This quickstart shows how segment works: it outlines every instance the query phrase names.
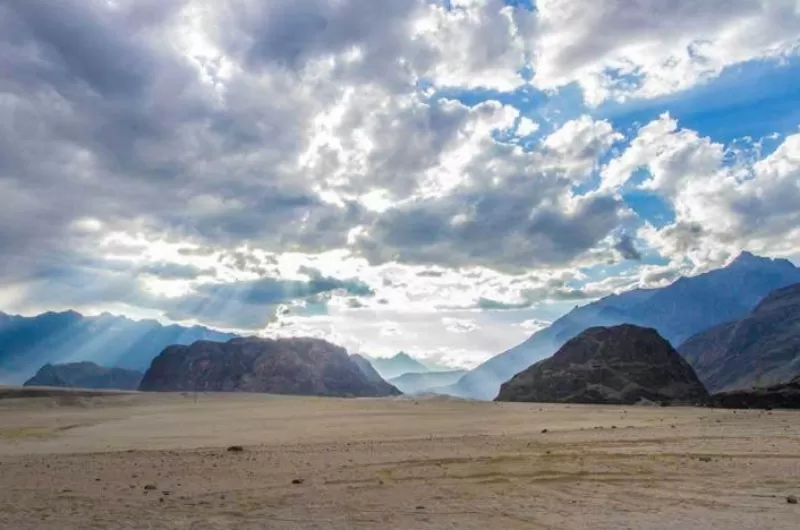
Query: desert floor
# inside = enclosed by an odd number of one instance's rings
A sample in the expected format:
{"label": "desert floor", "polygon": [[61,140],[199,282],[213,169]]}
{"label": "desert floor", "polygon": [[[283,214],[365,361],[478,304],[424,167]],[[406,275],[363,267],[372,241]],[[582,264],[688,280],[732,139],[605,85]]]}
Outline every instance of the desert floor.
{"label": "desert floor", "polygon": [[[580,406],[482,403],[450,400],[376,399],[346,400],[245,395],[116,394],[90,397],[79,393],[21,398],[7,388],[0,398],[0,528],[17,530],[118,528],[153,529],[473,529],[552,528],[579,529],[761,529],[800,528],[800,505],[788,504],[787,495],[800,495],[800,413],[784,411],[732,411],[685,408]],[[244,446],[240,453],[226,450],[232,444]]]}

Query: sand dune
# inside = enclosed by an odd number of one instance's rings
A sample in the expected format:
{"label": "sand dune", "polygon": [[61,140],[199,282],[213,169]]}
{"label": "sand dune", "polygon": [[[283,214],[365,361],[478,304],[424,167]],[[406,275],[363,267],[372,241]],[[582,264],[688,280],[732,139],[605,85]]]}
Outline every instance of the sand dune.
{"label": "sand dune", "polygon": [[[365,399],[345,400],[234,394],[222,395],[40,392],[26,398],[6,388],[0,401],[0,529],[302,529],[504,529],[508,528],[795,529],[800,521],[800,506],[786,503],[788,494],[800,495],[800,417],[797,413],[648,407],[607,407],[489,403],[434,399]],[[241,453],[226,450],[230,445],[243,445]]]}

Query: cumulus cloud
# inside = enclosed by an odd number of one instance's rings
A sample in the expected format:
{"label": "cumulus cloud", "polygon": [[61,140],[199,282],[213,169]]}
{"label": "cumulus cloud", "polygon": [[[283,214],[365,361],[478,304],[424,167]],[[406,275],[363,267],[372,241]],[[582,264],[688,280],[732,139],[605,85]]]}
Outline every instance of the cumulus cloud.
{"label": "cumulus cloud", "polygon": [[759,59],[778,59],[797,53],[800,42],[800,17],[795,0],[728,0],[712,2],[646,0],[633,2],[622,0],[586,3],[579,0],[539,0],[536,4],[538,15],[538,31],[534,37],[536,53],[534,84],[543,88],[557,88],[576,81],[582,87],[587,103],[598,104],[608,99],[651,98],[690,88],[718,76],[727,66]]}
{"label": "cumulus cloud", "polygon": [[660,228],[647,224],[640,233],[645,243],[678,262],[686,259],[701,266],[720,265],[735,251],[748,248],[755,251],[789,255],[796,251],[800,218],[797,206],[800,202],[800,134],[788,135],[771,154],[762,157],[757,147],[733,157],[727,156],[731,149],[693,131],[680,128],[676,120],[667,115],[662,116],[641,128],[637,136],[620,156],[610,162],[603,172],[604,186],[616,188],[627,185],[635,172],[644,171],[644,177],[634,186],[657,194],[674,210],[675,220]]}

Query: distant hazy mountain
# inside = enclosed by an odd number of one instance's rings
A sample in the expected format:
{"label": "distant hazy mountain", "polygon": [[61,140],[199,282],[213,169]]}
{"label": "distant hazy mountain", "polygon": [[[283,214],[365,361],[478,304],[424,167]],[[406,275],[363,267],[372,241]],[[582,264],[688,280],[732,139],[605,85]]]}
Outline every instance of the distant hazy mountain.
{"label": "distant hazy mountain", "polygon": [[641,401],[699,403],[708,398],[708,393],[689,364],[656,330],[632,325],[620,325],[611,327],[596,327],[587,329],[571,339],[552,356],[537,363],[517,374],[502,385],[496,400],[501,401],[563,403],[634,404]]}
{"label": "distant hazy mountain", "polygon": [[726,267],[693,277],[683,278],[664,288],[632,291],[607,297],[571,311],[548,327],[539,331],[521,344],[488,360],[462,377],[459,382],[445,390],[453,395],[481,399],[493,399],[504,381],[537,361],[553,354],[568,340],[587,328],[628,323],[654,328],[675,346],[699,331],[745,316],[764,296],[776,289],[800,282],[800,270],[786,260],[762,258],[745,252]]}
{"label": "distant hazy mountain", "polygon": [[57,365],[46,364],[32,378],[25,382],[23,386],[39,386],[96,389],[136,390],[144,374],[140,371],[103,367],[91,362],[81,362]]}
{"label": "distant hazy mountain", "polygon": [[440,387],[445,387],[456,383],[466,372],[466,370],[455,370],[451,371],[437,371],[417,373],[406,373],[388,381],[405,394],[415,394],[435,391]]}
{"label": "distant hazy mountain", "polygon": [[694,335],[683,343],[678,350],[693,366],[709,390],[713,392],[742,388],[759,387],[786,382],[800,373],[800,283],[772,292],[744,318],[717,326]]}
{"label": "distant hazy mountain", "polygon": [[390,358],[367,357],[367,359],[377,372],[387,381],[394,378],[407,373],[418,373],[431,371],[429,368],[419,361],[406,353],[401,352]]}
{"label": "distant hazy mountain", "polygon": [[226,342],[198,341],[189,346],[170,346],[156,357],[142,379],[139,389],[143,391],[187,391],[256,392],[284,394],[343,397],[378,397],[400,395],[399,390],[384,381],[371,381],[343,348],[319,339],[303,338],[279,339],[237,338]]}
{"label": "distant hazy mountain", "polygon": [[177,344],[189,344],[198,340],[226,341],[236,336],[197,326],[185,327],[176,325],[164,326],[153,320],[135,321],[127,318],[105,314],[95,317],[86,317],[73,311],[59,313],[49,312],[33,317],[21,317],[0,313],[0,383],[19,384],[30,378],[42,365],[83,361],[91,361],[99,364],[143,371],[148,367],[152,359],[168,345]]}
{"label": "distant hazy mountain", "polygon": [[378,385],[387,385],[392,386],[387,382],[385,381],[375,369],[368,359],[361,355],[357,354],[351,354],[350,358],[358,367],[371,383]]}

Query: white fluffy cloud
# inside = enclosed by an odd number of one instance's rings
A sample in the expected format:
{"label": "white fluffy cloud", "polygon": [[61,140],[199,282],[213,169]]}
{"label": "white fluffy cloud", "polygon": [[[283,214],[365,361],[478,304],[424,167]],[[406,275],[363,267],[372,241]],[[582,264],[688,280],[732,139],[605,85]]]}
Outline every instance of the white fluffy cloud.
{"label": "white fluffy cloud", "polygon": [[645,171],[644,179],[635,186],[659,195],[674,211],[675,221],[659,229],[647,225],[641,232],[648,244],[676,261],[687,258],[701,266],[720,265],[731,254],[743,249],[785,255],[793,255],[800,246],[800,135],[796,133],[785,138],[770,155],[761,157],[758,146],[744,151],[728,148],[693,131],[679,128],[677,121],[666,114],[641,128],[626,150],[603,169],[603,188],[614,189],[624,186],[639,171]]}
{"label": "white fluffy cloud", "polygon": [[692,87],[715,77],[727,66],[759,59],[777,59],[797,53],[800,42],[800,18],[796,0],[723,0],[704,2],[689,0],[657,0],[584,2],[579,0],[540,0],[536,3],[538,14],[538,32],[534,38],[536,54],[534,83],[541,88],[557,88],[573,82],[580,84],[589,103],[594,105],[608,99],[624,99],[632,97],[656,97]]}

